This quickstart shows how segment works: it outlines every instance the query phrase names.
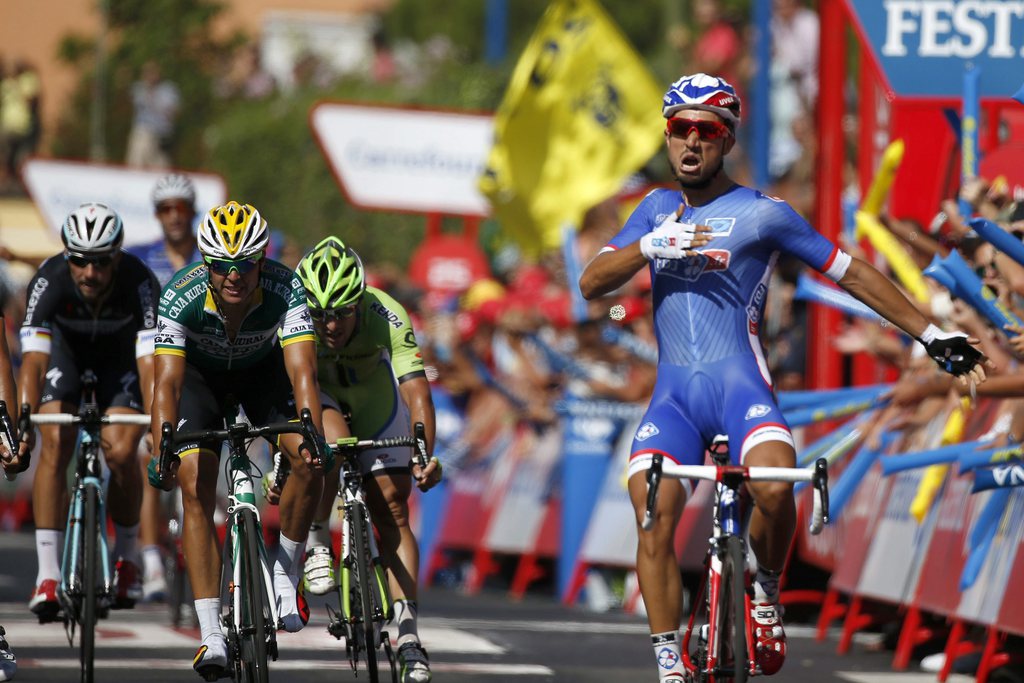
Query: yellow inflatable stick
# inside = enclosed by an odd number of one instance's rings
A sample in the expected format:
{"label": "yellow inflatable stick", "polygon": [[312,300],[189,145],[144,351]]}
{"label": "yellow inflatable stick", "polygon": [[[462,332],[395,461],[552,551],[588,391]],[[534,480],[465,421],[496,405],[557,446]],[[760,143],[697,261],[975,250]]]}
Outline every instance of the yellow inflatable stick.
{"label": "yellow inflatable stick", "polygon": [[875,250],[884,256],[894,274],[915,299],[922,303],[928,303],[930,297],[926,283],[920,269],[896,238],[876,217],[860,209],[855,214],[857,239],[866,236]]}
{"label": "yellow inflatable stick", "polygon": [[[950,465],[932,465],[925,470],[914,499],[911,504],[909,511],[919,524],[923,522],[941,489],[950,468]],[[944,428],[941,442],[943,446],[959,443],[962,438],[968,408],[970,404],[968,399],[964,398],[959,406],[951,412]]]}
{"label": "yellow inflatable stick", "polygon": [[905,145],[902,139],[898,139],[889,144],[882,156],[880,164],[867,193],[861,205],[860,210],[874,217],[878,217],[891,189],[897,171],[901,163],[905,149]]}

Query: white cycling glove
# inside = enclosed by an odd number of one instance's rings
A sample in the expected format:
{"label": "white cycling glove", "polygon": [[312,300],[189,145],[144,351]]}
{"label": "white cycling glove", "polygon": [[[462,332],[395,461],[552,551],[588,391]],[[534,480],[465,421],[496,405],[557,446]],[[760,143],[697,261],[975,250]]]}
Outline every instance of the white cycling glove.
{"label": "white cycling glove", "polygon": [[649,261],[659,258],[668,259],[680,259],[685,257],[685,251],[689,250],[696,235],[696,225],[691,223],[681,223],[676,221],[674,215],[669,217],[651,232],[644,235],[640,241],[640,251]]}

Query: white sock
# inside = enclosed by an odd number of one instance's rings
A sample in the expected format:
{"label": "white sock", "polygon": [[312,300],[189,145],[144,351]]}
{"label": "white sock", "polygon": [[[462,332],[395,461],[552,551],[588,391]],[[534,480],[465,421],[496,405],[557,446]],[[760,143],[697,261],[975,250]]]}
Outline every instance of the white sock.
{"label": "white sock", "polygon": [[393,602],[393,610],[394,614],[393,621],[398,627],[398,634],[396,642],[397,647],[400,647],[407,642],[419,642],[417,623],[417,619],[418,609],[416,601],[400,599]]}
{"label": "white sock", "polygon": [[[296,590],[296,585],[298,581],[298,574],[301,568],[299,561],[303,554],[305,543],[293,541],[281,533],[278,554],[274,567],[274,586],[277,599],[279,615],[287,632],[296,632],[304,626],[304,620],[300,614]],[[306,616],[308,620],[308,610]]]}
{"label": "white sock", "polygon": [[761,603],[777,604],[779,600],[779,584],[780,572],[769,570],[764,568],[759,565],[756,574],[754,584],[754,602]]}
{"label": "white sock", "polygon": [[332,547],[332,539],[328,520],[323,521],[314,521],[310,528],[309,533],[306,546],[310,548],[318,546]]}
{"label": "white sock", "polygon": [[38,564],[38,570],[36,582],[37,585],[44,580],[51,579],[59,581],[61,576],[60,561],[63,552],[64,538],[64,532],[54,529],[36,529],[35,533]]}
{"label": "white sock", "polygon": [[138,565],[138,556],[137,543],[139,532],[139,524],[128,526],[124,526],[114,523],[115,537],[113,552],[114,561],[123,558]]}
{"label": "white sock", "polygon": [[211,598],[196,599],[194,603],[197,616],[200,625],[201,635],[201,640],[205,642],[210,637],[215,635],[223,637],[220,623],[221,611],[221,601],[219,597]]}
{"label": "white sock", "polygon": [[671,680],[683,681],[684,668],[682,663],[680,645],[675,630],[663,633],[651,634],[651,641],[658,667],[660,681]]}
{"label": "white sock", "polygon": [[305,545],[305,542],[298,542],[290,539],[281,532],[277,557],[275,561],[274,570],[275,575],[280,573],[285,574],[293,580],[293,584],[297,581],[300,568],[298,560],[302,557]]}
{"label": "white sock", "polygon": [[147,545],[142,548],[143,575],[147,577],[162,576],[164,572],[163,560],[160,547],[156,545]]}

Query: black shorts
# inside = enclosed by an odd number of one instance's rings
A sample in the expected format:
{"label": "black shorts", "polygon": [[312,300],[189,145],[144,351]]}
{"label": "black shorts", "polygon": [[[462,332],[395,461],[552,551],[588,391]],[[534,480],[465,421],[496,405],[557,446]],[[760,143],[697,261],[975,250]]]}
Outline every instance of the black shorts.
{"label": "black shorts", "polygon": [[[221,371],[202,369],[187,363],[179,410],[179,419],[176,431],[181,432],[225,428],[225,418],[232,415],[234,406],[239,405],[252,425],[260,425],[297,419],[296,405],[289,377],[285,368],[282,349],[276,345],[269,355],[255,365],[244,369]],[[195,442],[181,445],[178,454],[201,447],[219,453],[221,444],[214,442]]]}
{"label": "black shorts", "polygon": [[52,340],[49,363],[40,400],[41,405],[55,400],[78,406],[80,404],[82,391],[81,374],[90,368],[97,377],[97,402],[101,413],[110,407],[125,407],[144,412],[137,364],[134,351],[110,353],[108,349],[90,348],[76,352],[71,350],[56,332]]}

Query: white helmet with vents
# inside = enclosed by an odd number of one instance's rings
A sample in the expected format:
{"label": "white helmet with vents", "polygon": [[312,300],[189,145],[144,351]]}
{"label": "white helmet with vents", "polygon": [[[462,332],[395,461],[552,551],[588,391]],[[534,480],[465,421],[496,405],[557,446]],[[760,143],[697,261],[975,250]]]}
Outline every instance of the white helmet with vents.
{"label": "white helmet with vents", "polygon": [[84,203],[70,213],[63,224],[61,232],[62,241],[67,251],[73,255],[87,256],[112,254],[120,248],[124,235],[123,223],[119,215],[104,204],[96,203]]}
{"label": "white helmet with vents", "polygon": [[154,205],[158,205],[166,200],[180,199],[191,205],[195,205],[196,195],[195,187],[192,182],[187,176],[180,174],[168,174],[158,180],[152,191],[151,198]]}

